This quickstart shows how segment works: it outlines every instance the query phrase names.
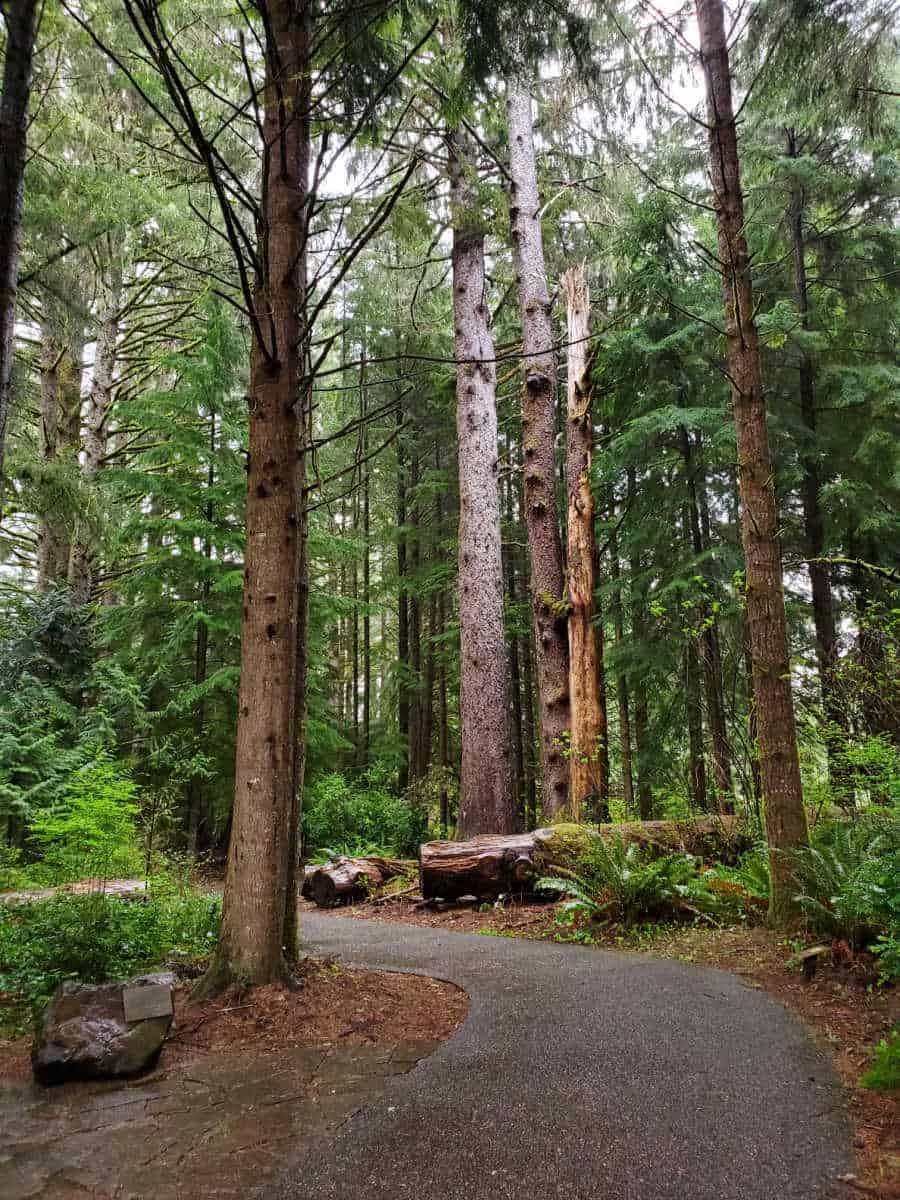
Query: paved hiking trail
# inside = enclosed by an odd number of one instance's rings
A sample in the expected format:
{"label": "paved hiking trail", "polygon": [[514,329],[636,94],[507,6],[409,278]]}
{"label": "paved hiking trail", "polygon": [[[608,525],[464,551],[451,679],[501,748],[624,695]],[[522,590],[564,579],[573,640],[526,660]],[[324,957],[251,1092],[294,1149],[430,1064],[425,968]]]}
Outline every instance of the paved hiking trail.
{"label": "paved hiking trail", "polygon": [[279,1200],[524,1200],[830,1200],[848,1191],[835,1177],[852,1169],[851,1137],[836,1076],[797,1021],[772,999],[725,973],[644,956],[307,914],[303,923],[304,949],[359,966],[430,974],[464,986],[471,999],[471,1012],[459,1032],[406,1075],[389,1080],[384,1095],[346,1122],[332,1143],[316,1146],[267,1196]]}

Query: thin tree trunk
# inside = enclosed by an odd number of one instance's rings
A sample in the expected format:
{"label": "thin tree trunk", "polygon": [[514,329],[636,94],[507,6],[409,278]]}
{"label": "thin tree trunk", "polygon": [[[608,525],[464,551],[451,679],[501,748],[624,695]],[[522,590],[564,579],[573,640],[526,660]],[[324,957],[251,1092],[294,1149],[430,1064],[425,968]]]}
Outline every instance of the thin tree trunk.
{"label": "thin tree trunk", "polygon": [[[608,703],[605,664],[605,633],[601,610],[595,599],[595,614],[593,622],[597,653],[597,700],[600,712],[601,728],[606,732],[600,748],[598,791],[596,818],[599,823],[608,823],[610,819],[609,805],[611,784]],[[595,535],[594,558],[594,571],[595,587],[600,581],[600,557]]]}
{"label": "thin tree trunk", "polygon": [[3,7],[6,38],[2,90],[0,94],[0,521],[2,517],[3,486],[7,429],[11,400],[12,371],[24,182],[27,141],[27,117],[39,5],[36,0],[7,0]]}
{"label": "thin tree trunk", "polygon": [[[728,813],[734,810],[731,795],[731,758],[726,729],[721,660],[717,618],[705,594],[699,606],[700,623],[699,642],[699,653],[702,664],[707,717],[712,745],[718,807],[720,812]],[[679,426],[679,440],[685,469],[688,497],[687,515],[692,549],[695,556],[702,556],[705,549],[705,536],[701,524],[700,506],[698,500],[698,483],[692,444],[686,426]],[[706,583],[705,565],[701,565],[701,573]]]}
{"label": "thin tree trunk", "polygon": [[593,437],[592,390],[588,360],[588,342],[590,299],[582,267],[572,267],[560,281],[567,301],[568,381],[567,412],[567,584],[569,644],[569,691],[571,707],[570,779],[569,816],[580,822],[585,805],[594,805],[604,788],[600,761],[607,734],[599,704],[597,684],[599,668],[594,618],[595,560],[594,507],[590,476]]}
{"label": "thin tree trunk", "polygon": [[[371,687],[372,671],[371,648],[371,571],[370,550],[371,524],[370,501],[370,465],[367,461],[363,467],[363,488],[362,505],[363,527],[363,663],[362,682],[363,686],[361,764],[367,767],[369,760],[371,721]],[[365,352],[363,352],[361,370],[362,416],[367,416],[368,406],[365,367]],[[368,439],[367,426],[363,426],[362,449],[364,458],[368,451]]]}
{"label": "thin tree trunk", "polygon": [[402,755],[398,783],[400,792],[405,793],[409,786],[411,749],[410,744],[409,659],[409,612],[407,570],[408,555],[406,526],[407,513],[406,458],[401,428],[404,420],[402,395],[397,400],[396,416],[397,437],[397,484],[396,503],[397,525],[398,623],[398,727],[402,748]]}
{"label": "thin tree trunk", "polygon": [[[308,429],[300,447],[298,490],[298,502],[300,514],[300,538],[297,586],[297,621],[295,699],[296,737],[294,751],[292,805],[288,830],[288,870],[284,919],[283,946],[289,961],[295,961],[299,954],[299,905],[302,882],[301,857],[302,810],[308,742],[308,688],[310,609],[310,571],[308,529],[308,517],[304,487],[306,476],[306,447],[312,444]],[[306,393],[307,413],[311,412],[311,395]]]}
{"label": "thin tree trunk", "polygon": [[[55,464],[58,458],[59,442],[60,364],[66,349],[61,346],[48,321],[42,328],[41,371],[41,398],[40,402],[42,459],[45,464]],[[57,584],[65,575],[66,565],[63,560],[65,537],[61,525],[61,516],[54,498],[45,486],[44,510],[40,517],[38,532],[37,559],[37,587],[39,592],[45,592]],[[48,469],[52,476],[54,467],[49,465]]]}
{"label": "thin tree trunk", "polygon": [[563,604],[564,575],[555,495],[554,458],[557,388],[550,301],[545,268],[533,134],[531,95],[517,84],[508,85],[507,106],[510,154],[510,212],[513,254],[522,324],[525,378],[522,400],[524,466],[524,513],[531,568],[531,591],[539,691],[544,813],[548,819],[567,810],[571,769],[562,752],[571,721],[569,689],[569,650]]}
{"label": "thin tree trunk", "polygon": [[[212,492],[215,482],[216,418],[214,410],[210,415],[209,440],[209,460],[207,472],[207,502],[204,513],[207,527],[203,542],[203,555],[206,563],[201,589],[195,647],[194,686],[199,688],[206,682],[208,667],[208,628],[207,619],[211,587],[210,564],[212,557],[212,530],[214,515]],[[188,782],[187,851],[191,857],[196,857],[206,819],[202,778],[194,773]],[[200,753],[204,744],[206,707],[203,696],[196,701],[193,720],[194,753]]]}
{"label": "thin tree trunk", "polygon": [[[95,345],[92,382],[85,409],[82,448],[81,477],[88,490],[93,488],[102,469],[108,442],[109,419],[114,399],[114,389],[123,283],[122,272],[121,247],[110,237],[109,242],[108,276],[102,280],[104,299]],[[73,602],[86,605],[91,599],[96,569],[89,521],[79,518],[76,523],[69,568],[69,581]]]}
{"label": "thin tree trunk", "polygon": [[[798,369],[801,418],[808,432],[808,444],[801,456],[803,475],[801,490],[816,643],[818,669],[824,713],[834,732],[846,730],[846,718],[836,694],[835,677],[838,655],[838,639],[829,565],[822,561],[825,553],[825,524],[819,496],[821,486],[816,439],[817,423],[814,364],[808,349],[800,346]],[[788,217],[794,266],[793,277],[794,294],[803,329],[809,329],[809,301],[805,259],[806,251],[804,230],[805,196],[801,183],[792,183]],[[788,157],[798,157],[797,136],[792,128],[786,131]],[[835,746],[834,736],[826,736],[826,747],[833,765]]]}
{"label": "thin tree trunk", "polygon": [[264,273],[256,285],[254,334],[251,351],[249,456],[247,478],[245,577],[241,629],[241,663],[234,802],[220,941],[203,990],[218,988],[236,979],[261,985],[284,976],[284,928],[292,898],[288,894],[296,783],[298,611],[302,518],[303,434],[301,378],[306,366],[306,242],[304,212],[308,194],[310,53],[309,7],[273,0],[267,7],[266,83],[264,98]]}
{"label": "thin tree trunk", "polygon": [[515,824],[504,617],[499,498],[494,353],[485,296],[484,233],[471,179],[472,169],[464,136],[457,129],[447,137],[453,218],[453,298],[457,368],[457,419],[460,501],[459,554],[459,598],[461,642],[460,695],[462,750],[458,836],[465,839],[480,833],[512,833]]}
{"label": "thin tree trunk", "polygon": [[706,811],[706,767],[704,751],[700,675],[700,663],[697,645],[690,628],[686,634],[684,650],[685,702],[689,740],[689,771],[691,799],[696,810]]}
{"label": "thin tree trunk", "polygon": [[[641,680],[632,688],[633,702],[633,745],[637,778],[637,792],[638,812],[641,820],[653,819],[653,798],[650,784],[649,709],[645,679]],[[631,626],[633,643],[640,643],[645,637],[645,624],[643,606],[645,598],[637,583],[641,569],[640,556],[632,551],[629,562],[631,578]],[[627,471],[627,507],[630,508],[634,501],[637,485],[635,468],[629,467]]]}
{"label": "thin tree trunk", "polygon": [[770,453],[744,211],[731,76],[722,0],[695,0],[706,89],[709,136],[709,167],[715,199],[728,346],[727,357],[735,413],[746,574],[746,591],[771,871],[770,921],[780,924],[794,910],[795,885],[787,852],[808,841],[794,718],[772,461]]}
{"label": "thin tree trunk", "polygon": [[409,523],[413,532],[409,549],[412,586],[408,598],[409,648],[409,665],[412,682],[410,690],[409,725],[410,761],[410,780],[415,784],[421,777],[422,673],[421,638],[422,614],[419,594],[421,558],[421,515],[418,498],[419,472],[418,451],[411,456],[409,482],[414,501]]}
{"label": "thin tree trunk", "polygon": [[[623,800],[627,814],[633,814],[635,806],[631,736],[631,724],[628,682],[626,672],[620,668],[617,675],[616,684],[619,726],[621,763],[623,786]],[[612,598],[613,627],[616,647],[620,653],[624,643],[624,622],[621,583],[621,570],[616,529],[614,524],[609,536],[610,568],[614,586]],[[614,510],[611,516],[614,521]]]}

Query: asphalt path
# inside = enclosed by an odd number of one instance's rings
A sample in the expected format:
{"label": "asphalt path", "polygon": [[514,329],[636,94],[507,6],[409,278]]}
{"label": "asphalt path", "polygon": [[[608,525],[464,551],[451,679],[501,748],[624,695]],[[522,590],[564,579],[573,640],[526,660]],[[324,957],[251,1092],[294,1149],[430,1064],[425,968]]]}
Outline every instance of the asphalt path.
{"label": "asphalt path", "polygon": [[852,1170],[851,1134],[834,1074],[801,1026],[775,1000],[728,974],[651,957],[309,914],[302,925],[306,950],[367,968],[409,971],[449,980],[467,990],[471,1012],[458,1032],[408,1074],[389,1080],[384,1097],[345,1122],[334,1141],[308,1152],[267,1196],[274,1200],[540,1200],[825,1200],[848,1193],[836,1177]]}

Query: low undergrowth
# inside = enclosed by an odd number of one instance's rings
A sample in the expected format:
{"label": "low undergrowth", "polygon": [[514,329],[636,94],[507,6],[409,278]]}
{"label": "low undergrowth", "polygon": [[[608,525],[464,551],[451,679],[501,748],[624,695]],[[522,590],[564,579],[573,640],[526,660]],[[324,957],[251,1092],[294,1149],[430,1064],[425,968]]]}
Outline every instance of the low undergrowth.
{"label": "low undergrowth", "polygon": [[15,904],[0,904],[0,1023],[11,1033],[26,1026],[29,1014],[37,1014],[60,983],[70,978],[92,983],[125,977],[160,966],[172,954],[182,959],[206,957],[216,943],[221,910],[219,899],[203,895],[173,880],[164,878],[155,880],[147,896],[137,899],[124,899],[98,892],[74,895],[61,894],[47,900]]}

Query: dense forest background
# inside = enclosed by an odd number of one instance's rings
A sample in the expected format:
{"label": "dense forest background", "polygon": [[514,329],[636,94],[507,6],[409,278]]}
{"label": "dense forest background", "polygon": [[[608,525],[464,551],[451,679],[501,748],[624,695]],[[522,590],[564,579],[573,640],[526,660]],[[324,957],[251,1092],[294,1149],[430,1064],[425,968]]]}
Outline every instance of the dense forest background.
{"label": "dense forest background", "polygon": [[[581,8],[549,31],[505,6],[316,6],[309,108],[312,198],[306,209],[308,348],[303,489],[309,595],[304,829],[306,849],[412,851],[425,835],[454,832],[460,780],[460,483],[451,245],[464,173],[467,220],[485,241],[484,301],[494,348],[504,624],[514,797],[522,828],[547,820],[541,729],[553,697],[542,691],[526,518],[534,444],[522,423],[523,327],[516,287],[516,205],[510,201],[510,93],[531,94],[557,410],[549,441],[561,544],[566,547],[566,390],[579,342],[589,391],[596,703],[602,723],[584,818],[599,821],[737,811],[759,826],[762,810],[735,437],[700,72],[690,11],[641,3]],[[0,865],[21,867],[39,856],[43,824],[81,794],[137,805],[145,845],[223,856],[234,792],[248,451],[249,342],[259,331],[246,297],[260,215],[262,15],[241,5],[128,2],[123,5],[44,6],[34,48],[0,530]],[[895,32],[890,4],[821,2],[738,5],[728,20],[755,304],[772,458],[804,797],[809,811],[896,801],[900,782],[898,438],[898,189]],[[569,336],[564,273],[582,265],[591,298],[585,339]],[[567,621],[566,596],[549,623]],[[578,753],[558,738],[559,760]]]}

